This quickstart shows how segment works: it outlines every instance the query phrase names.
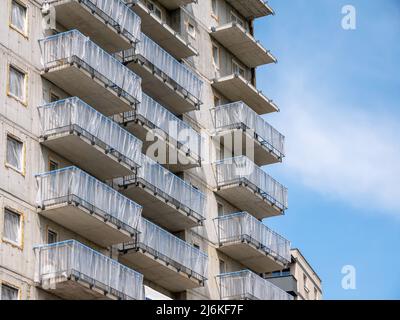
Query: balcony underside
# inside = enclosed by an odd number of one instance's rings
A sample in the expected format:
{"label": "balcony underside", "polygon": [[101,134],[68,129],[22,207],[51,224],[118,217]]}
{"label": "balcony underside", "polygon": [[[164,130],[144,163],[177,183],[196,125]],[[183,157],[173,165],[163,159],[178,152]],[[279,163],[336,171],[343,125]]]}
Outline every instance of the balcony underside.
{"label": "balcony underside", "polygon": [[70,135],[70,131],[50,136],[45,140],[41,140],[42,145],[43,145],[70,161],[75,165],[81,168],[101,180],[130,175],[134,169],[127,164],[120,160],[113,154],[108,152],[103,148],[97,145],[92,145],[91,140],[75,132]]}
{"label": "balcony underside", "polygon": [[227,243],[220,246],[219,250],[245,266],[255,272],[260,273],[270,272],[280,270],[284,268],[284,265],[262,250],[257,249],[254,245],[246,242],[236,241],[238,242]]}
{"label": "balcony underside", "polygon": [[[180,172],[200,166],[200,159],[195,155],[191,153],[188,153],[177,146],[176,142],[169,142],[165,134],[160,135],[158,134],[153,135],[151,132],[155,128],[150,125],[147,125],[145,121],[143,121],[138,119],[134,121],[130,121],[126,124],[125,129],[134,135],[138,138],[143,141],[142,153],[147,154],[147,150],[153,143],[157,142],[157,145],[161,148],[165,148],[166,154],[167,164],[160,163],[162,166],[175,173]],[[152,137],[155,137],[155,141],[147,141],[146,138],[148,134]],[[174,161],[175,163],[170,163],[169,159],[173,160],[176,159],[182,159],[185,161]],[[158,158],[152,157],[152,152],[147,155],[157,162]]]}
{"label": "balcony underside", "polygon": [[145,6],[145,5],[140,2],[139,3],[131,7],[134,12],[138,14],[141,18],[141,27],[143,32],[165,50],[177,59],[179,60],[185,58],[198,54],[195,48],[183,39],[180,35],[164,22],[160,21],[154,14],[149,13],[149,10]]}
{"label": "balcony underside", "polygon": [[132,46],[132,42],[108,23],[108,24],[96,14],[92,14],[89,8],[75,0],[70,0],[54,6],[56,11],[56,21],[68,30],[77,29],[87,36],[91,38],[91,40],[107,51],[111,53],[130,48]]}
{"label": "balcony underside", "polygon": [[200,106],[187,94],[181,90],[174,84],[169,81],[166,76],[155,70],[149,65],[138,58],[134,58],[134,60],[128,63],[127,66],[142,78],[142,90],[177,116],[191,111],[198,110]]}
{"label": "balcony underside", "polygon": [[108,247],[117,244],[130,241],[132,240],[132,235],[128,232],[119,228],[115,224],[110,221],[105,222],[103,218],[95,213],[91,214],[88,210],[80,205],[69,204],[66,202],[59,204],[45,207],[40,213],[43,216],[72,231],[91,241],[104,247]]}
{"label": "balcony underside", "polygon": [[267,144],[262,142],[254,136],[254,132],[253,134],[247,130],[239,129],[228,129],[217,133],[217,136],[220,140],[223,145],[229,148],[238,144],[242,146],[242,154],[246,154],[250,159],[252,154],[251,150],[247,150],[250,148],[254,148],[254,158],[253,162],[259,166],[262,166],[282,162],[282,156],[276,152],[273,151],[271,147]]}
{"label": "balcony underside", "polygon": [[222,93],[225,97],[231,101],[242,101],[245,103],[257,113],[262,114],[274,112],[279,111],[278,107],[271,101],[269,100],[260,92],[246,80],[243,77],[235,75],[232,75],[216,79],[212,82],[212,86],[217,90]]}
{"label": "balcony underside", "polygon": [[258,219],[263,219],[269,217],[282,215],[284,211],[277,207],[265,197],[258,192],[256,192],[251,188],[243,182],[233,182],[222,186],[218,187],[215,193],[223,198],[241,210],[246,211],[251,214]]}
{"label": "balcony underside", "polygon": [[170,265],[160,259],[156,259],[153,255],[140,249],[139,251],[131,250],[127,253],[120,256],[119,261],[131,268],[143,274],[146,280],[149,280],[162,287],[172,292],[180,292],[189,289],[196,288],[202,286],[202,282],[194,278]]}
{"label": "balcony underside", "polygon": [[73,277],[69,280],[65,277],[62,276],[55,280],[55,288],[53,288],[53,280],[51,280],[50,288],[45,287],[44,288],[42,284],[42,289],[63,299],[68,300],[117,300],[118,297],[111,295],[100,289],[94,286],[92,287],[86,282],[79,280],[77,280]]}
{"label": "balcony underside", "polygon": [[211,34],[215,39],[246,65],[250,68],[254,68],[261,65],[275,63],[276,59],[264,48],[245,30],[234,23],[230,23],[230,24],[217,27]]}
{"label": "balcony underside", "polygon": [[82,68],[80,68],[74,63],[73,65],[67,64],[57,67],[51,69],[42,73],[43,77],[65,91],[71,96],[77,96],[91,106],[103,114],[108,116],[133,110],[129,101],[124,98],[119,96],[115,91],[110,88],[106,87],[104,83],[96,77],[94,79],[91,74]]}
{"label": "balcony underside", "polygon": [[138,182],[134,184],[131,184],[120,190],[121,193],[143,206],[142,216],[146,218],[168,230],[171,232],[176,232],[195,227],[200,225],[201,221],[192,216],[188,215],[186,211],[178,208],[173,204],[164,198],[163,196],[152,190],[148,187],[146,182]]}
{"label": "balcony underside", "polygon": [[226,1],[230,4],[237,10],[247,19],[252,19],[266,16],[270,15],[274,13],[272,9],[266,4],[264,0],[228,0]]}
{"label": "balcony underside", "polygon": [[181,6],[184,6],[191,3],[195,2],[195,0],[158,0],[159,3],[163,6],[169,10],[172,10],[177,9]]}

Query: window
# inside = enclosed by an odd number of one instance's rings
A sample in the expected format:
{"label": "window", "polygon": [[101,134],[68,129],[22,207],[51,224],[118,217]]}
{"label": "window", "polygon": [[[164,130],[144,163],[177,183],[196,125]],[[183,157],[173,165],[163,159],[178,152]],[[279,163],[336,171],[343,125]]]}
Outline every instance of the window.
{"label": "window", "polygon": [[213,63],[216,68],[219,68],[220,64],[220,52],[219,48],[216,44],[212,44],[212,53]]}
{"label": "window", "polygon": [[9,209],[5,208],[4,211],[4,220],[3,239],[7,241],[11,242],[17,245],[21,245],[21,216],[19,213],[12,211]]}
{"label": "window", "polygon": [[27,78],[27,74],[22,71],[14,66],[10,65],[9,68],[8,94],[13,97],[24,103],[26,102],[26,90]]}
{"label": "window", "polygon": [[223,204],[219,203],[217,203],[218,216],[223,216],[224,214],[224,208]]}
{"label": "window", "polygon": [[58,234],[56,232],[49,229],[47,231],[47,243],[49,244],[56,243],[58,240]]}
{"label": "window", "polygon": [[232,63],[232,69],[234,74],[237,74],[243,77],[245,77],[245,69],[239,65],[239,63],[233,60]]}
{"label": "window", "polygon": [[49,171],[53,171],[58,169],[59,167],[58,163],[52,160],[49,160]]}
{"label": "window", "polygon": [[246,28],[245,23],[243,19],[239,18],[240,17],[233,12],[231,12],[231,22],[235,22],[244,28]]}
{"label": "window", "polygon": [[218,11],[217,0],[211,0],[211,3],[212,15],[215,19],[216,18],[218,17]]}
{"label": "window", "polygon": [[157,6],[151,1],[146,1],[146,5],[150,12],[154,13],[161,21],[162,19],[162,13],[161,9]]}
{"label": "window", "polygon": [[20,141],[13,137],[9,135],[7,135],[7,144],[6,165],[22,173],[23,173],[24,169],[24,144]]}
{"label": "window", "polygon": [[314,288],[314,300],[318,300],[318,292],[316,288]]}
{"label": "window", "polygon": [[0,300],[18,300],[19,294],[19,290],[16,288],[5,284],[1,284]]}
{"label": "window", "polygon": [[193,245],[196,249],[200,250],[200,245],[196,243],[193,243]]}
{"label": "window", "polygon": [[225,261],[221,259],[220,258],[219,263],[220,274],[226,273],[226,268]]}
{"label": "window", "polygon": [[190,22],[188,22],[187,27],[188,34],[193,38],[197,37],[196,36],[196,30],[194,25]]}
{"label": "window", "polygon": [[21,3],[15,0],[12,0],[11,7],[11,9],[10,26],[20,32],[24,35],[26,36],[27,32],[27,7]]}

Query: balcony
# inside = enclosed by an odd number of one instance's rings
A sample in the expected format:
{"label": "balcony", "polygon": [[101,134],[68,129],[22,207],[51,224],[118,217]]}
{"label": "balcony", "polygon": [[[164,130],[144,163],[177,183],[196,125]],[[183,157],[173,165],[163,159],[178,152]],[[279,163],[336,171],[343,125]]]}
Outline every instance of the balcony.
{"label": "balcony", "polygon": [[89,106],[77,97],[73,97],[55,102],[39,107],[39,113],[41,128],[41,133],[40,140],[42,144],[93,175],[103,180],[129,175],[138,167],[141,160],[140,154],[142,147],[142,142],[119,126],[118,124]]}
{"label": "balcony", "polygon": [[178,172],[200,166],[201,162],[201,136],[191,127],[166,109],[147,95],[143,94],[141,103],[137,105],[136,110],[124,113],[120,121],[128,131],[143,141],[143,147],[142,152],[145,154],[150,145],[155,141],[148,141],[147,137],[157,138],[159,144],[162,140],[166,154],[163,166],[174,172]]}
{"label": "balcony", "polygon": [[136,236],[134,242],[124,244],[120,258],[121,262],[129,266],[142,273],[145,278],[172,292],[180,292],[185,290],[203,286],[207,275],[207,270],[208,256],[201,251],[184,241],[159,227],[146,219],[142,219],[141,229],[141,233]]}
{"label": "balcony", "polygon": [[216,220],[217,230],[220,245],[219,250],[245,266],[258,273],[264,273],[273,271],[283,269],[290,263],[290,242],[278,234],[266,227],[263,223],[247,213],[243,212],[218,217]]}
{"label": "balcony", "polygon": [[290,274],[286,274],[288,275],[274,276],[270,276],[266,277],[266,280],[290,294],[295,297],[298,295],[297,285],[297,281],[295,277]]}
{"label": "balcony", "polygon": [[219,106],[214,110],[215,114],[215,120],[216,136],[220,138],[222,143],[227,143],[224,141],[231,141],[233,146],[242,145],[242,150],[246,153],[248,147],[254,148],[254,162],[260,166],[281,162],[284,156],[284,136],[271,126],[266,121],[243,102],[235,102],[230,104]]}
{"label": "balcony", "polygon": [[76,241],[72,240],[68,240],[63,242],[39,246],[35,248],[37,260],[35,276],[35,280],[41,288],[61,298],[69,300],[143,300],[143,276],[139,273]]}
{"label": "balcony", "polygon": [[201,225],[204,219],[205,203],[205,195],[148,157],[143,155],[142,166],[138,169],[136,174],[128,177],[124,178],[121,185],[121,192],[144,207],[143,216],[162,226],[172,232],[175,232]]}
{"label": "balcony", "polygon": [[142,78],[142,87],[144,92],[151,96],[175,114],[179,115],[190,111],[199,110],[201,103],[201,97],[203,86],[203,82],[197,74],[188,67],[176,60],[155,42],[142,33],[141,41],[137,47],[120,52],[115,56]]}
{"label": "balcony", "polygon": [[[168,52],[174,57],[179,60],[185,58],[198,54],[197,50],[178,33],[149,9],[147,7],[141,0],[134,0],[131,6],[132,10],[140,16],[141,20],[141,25],[142,31]],[[171,1],[166,2],[171,4]]]}
{"label": "balcony", "polygon": [[247,19],[251,19],[258,18],[274,14],[274,12],[270,6],[269,6],[265,0],[225,0],[237,10],[242,15]]}
{"label": "balcony", "polygon": [[245,103],[257,113],[260,114],[275,112],[280,111],[273,101],[264,96],[262,92],[257,90],[251,83],[239,74],[233,74],[227,76],[212,80],[212,85],[215,89],[221,93],[227,98],[232,101],[242,101]]}
{"label": "balcony", "polygon": [[267,50],[242,26],[235,22],[233,22],[220,26],[211,28],[211,35],[221,44],[241,61],[250,68],[254,68],[258,66],[277,62],[276,58]]}
{"label": "balcony", "polygon": [[215,165],[217,188],[214,192],[241,210],[248,212],[260,220],[267,217],[282,215],[287,208],[287,189],[272,178],[245,156],[241,156],[233,158],[220,160]]}
{"label": "balcony", "polygon": [[40,214],[89,240],[104,247],[107,247],[119,243],[131,241],[133,235],[138,232],[142,208],[137,204],[101,182],[86,173],[75,167],[66,168],[41,174],[36,176],[38,185],[37,204],[40,209]]}
{"label": "balcony", "polygon": [[78,29],[84,34],[89,37],[97,44],[109,52],[114,52],[130,48],[136,44],[140,39],[141,19],[133,12],[129,8],[122,0],[110,0],[106,1],[100,0],[54,0],[43,4],[43,10],[54,8],[56,21],[67,30]]}
{"label": "balcony", "polygon": [[132,106],[140,101],[142,93],[141,88],[141,80],[137,75],[127,68],[116,59],[107,53],[77,30],[72,30],[39,40],[44,68],[42,76],[65,91],[71,96],[77,96],[100,112],[107,116],[132,110]]}
{"label": "balcony", "polygon": [[220,289],[221,300],[293,300],[293,297],[268,281],[260,277],[254,273],[248,270],[244,270],[242,271],[222,274],[216,277],[219,283]]}

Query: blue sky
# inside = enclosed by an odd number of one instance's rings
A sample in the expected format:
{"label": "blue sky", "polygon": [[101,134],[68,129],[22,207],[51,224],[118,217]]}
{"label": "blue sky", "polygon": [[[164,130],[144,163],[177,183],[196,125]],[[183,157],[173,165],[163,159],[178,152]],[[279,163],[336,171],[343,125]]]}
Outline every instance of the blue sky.
{"label": "blue sky", "polygon": [[[365,0],[269,0],[270,4],[276,12],[276,16],[256,20],[256,36],[279,60],[278,64],[260,67],[258,71],[257,87],[281,107],[281,112],[266,116],[266,120],[286,135],[287,156],[283,164],[266,167],[266,171],[286,185],[289,190],[289,209],[285,216],[267,219],[266,223],[292,241],[292,246],[300,248],[322,278],[325,299],[400,299],[400,133],[398,129],[400,121],[400,3],[396,0],[369,1]],[[341,26],[343,5],[353,5],[356,10],[357,23],[356,30],[346,31]],[[341,285],[342,275],[341,270],[344,265],[353,265],[356,269],[356,290],[344,290]]]}

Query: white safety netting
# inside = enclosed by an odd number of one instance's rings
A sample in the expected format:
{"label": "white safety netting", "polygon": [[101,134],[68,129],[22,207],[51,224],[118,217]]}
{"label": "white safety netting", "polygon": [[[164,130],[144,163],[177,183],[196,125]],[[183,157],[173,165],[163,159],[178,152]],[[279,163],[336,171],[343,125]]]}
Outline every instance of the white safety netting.
{"label": "white safety netting", "polygon": [[282,185],[270,176],[253,162],[245,156],[237,156],[239,157],[224,159],[215,163],[216,177],[218,187],[231,184],[236,183],[242,180],[246,180],[255,188],[259,189],[263,196],[267,198],[283,210],[287,209],[287,189]]}
{"label": "white safety netting", "polygon": [[207,273],[208,256],[198,249],[161,228],[155,224],[143,218],[140,226],[141,233],[137,235],[138,239],[138,245],[143,246],[148,250],[153,252],[159,259],[163,259],[172,264],[179,265],[182,269],[185,268],[187,273],[192,273],[203,281],[206,277]]}
{"label": "white safety netting", "polygon": [[92,210],[98,214],[102,215],[129,232],[134,233],[138,231],[142,211],[142,207],[107,185],[103,183],[81,170],[75,167],[65,168],[45,173],[36,176],[38,184],[37,205],[43,208],[50,206],[64,203],[68,201],[75,201],[90,211]]}
{"label": "white safety netting", "polygon": [[68,277],[73,276],[96,287],[115,295],[123,299],[143,299],[143,275],[74,240],[67,240],[67,241],[36,247],[37,258],[35,279],[39,284],[46,289],[55,289],[58,282],[67,280]]}
{"label": "white safety netting", "polygon": [[290,262],[290,242],[280,235],[270,229],[257,219],[251,215],[245,212],[228,215],[217,218],[219,242],[220,244],[224,244],[241,241],[245,239],[249,241],[261,249],[267,252],[281,261],[286,264]]}
{"label": "white safety netting", "polygon": [[124,119],[128,120],[136,114],[141,116],[152,124],[157,128],[161,130],[177,143],[178,143],[178,146],[183,146],[187,150],[194,153],[195,155],[200,156],[201,140],[201,136],[187,124],[150,97],[143,93],[141,103],[137,105],[136,111],[131,111],[124,113]]}
{"label": "white safety netting", "polygon": [[171,79],[189,93],[195,98],[201,101],[202,95],[203,82],[197,74],[188,67],[178,61],[162,48],[158,44],[142,33],[141,36],[141,40],[137,47],[136,53],[144,57],[149,62],[164,73]]}
{"label": "white safety netting", "polygon": [[204,218],[205,204],[205,198],[204,194],[156,162],[143,154],[142,159],[141,166],[137,171],[137,176],[164,193],[169,196],[182,206],[182,205],[188,208],[202,218]]}
{"label": "white safety netting", "polygon": [[228,300],[244,299],[261,300],[292,300],[293,297],[278,287],[276,286],[252,272],[248,270],[243,270],[243,271],[228,273],[219,275],[218,277],[220,288],[221,299]]}
{"label": "white safety netting", "polygon": [[262,144],[266,144],[280,156],[284,155],[284,136],[269,124],[260,116],[243,102],[235,102],[230,104],[219,106],[215,109],[215,126],[217,131],[225,130],[244,124],[246,128],[251,129],[257,134]]}
{"label": "white safety netting", "polygon": [[77,30],[71,30],[39,40],[42,56],[42,62],[45,68],[48,69],[69,63],[75,62],[79,63],[91,73],[97,74],[100,79],[107,85],[115,90],[133,103],[140,102],[142,93],[141,86],[141,78],[121,63],[115,58],[102,49],[89,39]]}
{"label": "white safety netting", "polygon": [[76,129],[84,136],[91,140],[98,140],[107,149],[122,156],[127,164],[133,167],[138,166],[141,160],[142,141],[138,139],[109,118],[103,115],[78,98],[74,97],[47,104],[38,108],[39,112],[42,136],[48,136]]}
{"label": "white safety netting", "polygon": [[[141,18],[126,5],[124,1],[118,0],[79,0],[79,2],[89,8],[93,12],[97,13],[102,19],[115,28],[132,42],[136,43],[140,40],[141,22]],[[44,4],[48,3],[53,6],[55,6],[75,0],[47,0]]]}

